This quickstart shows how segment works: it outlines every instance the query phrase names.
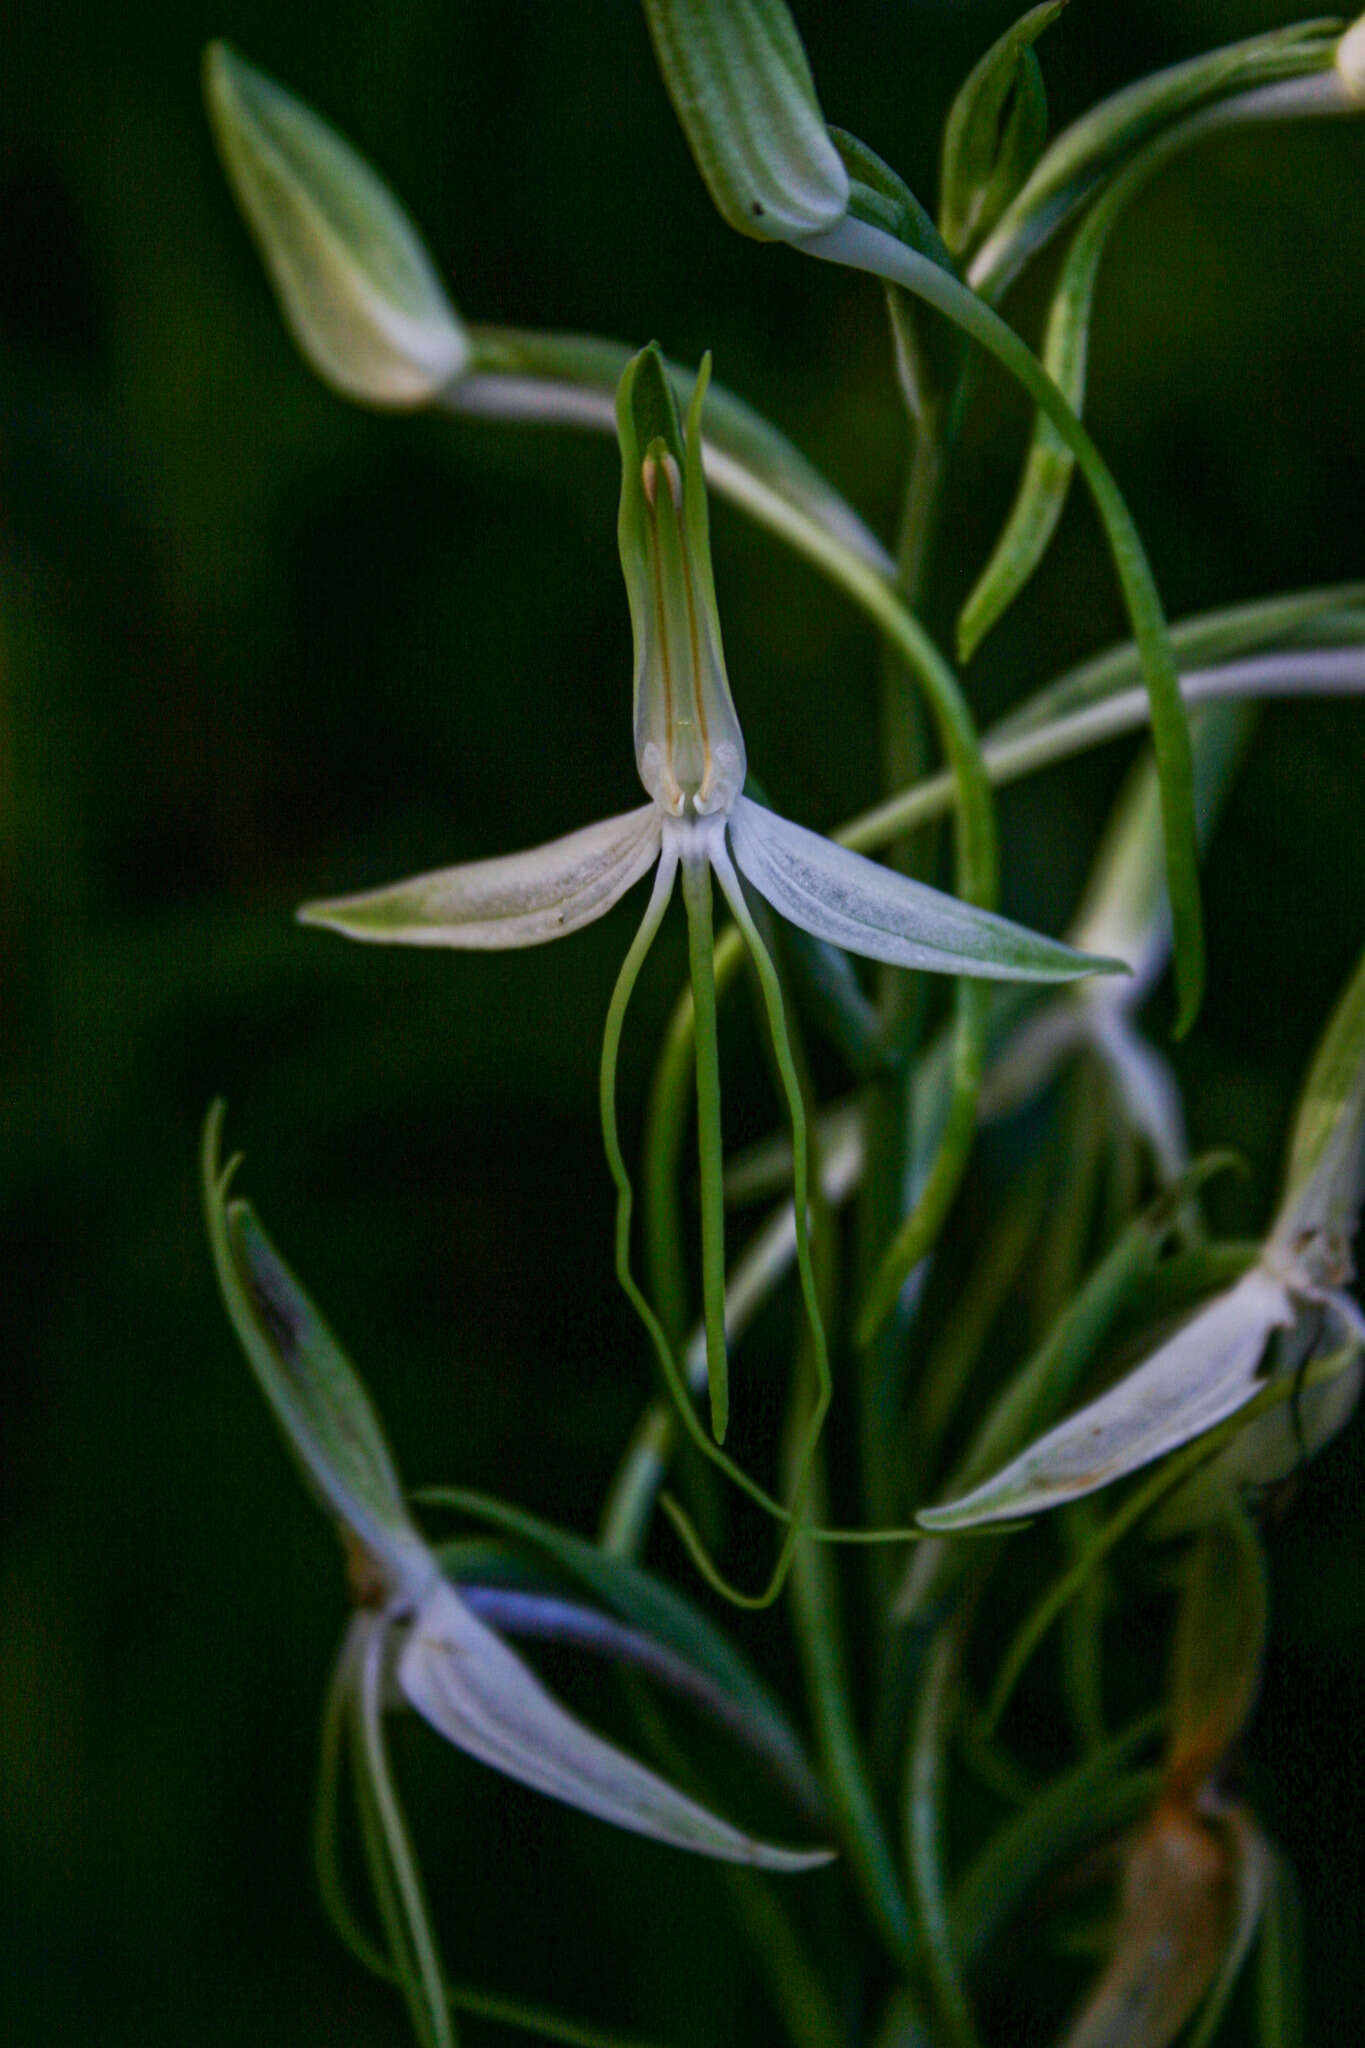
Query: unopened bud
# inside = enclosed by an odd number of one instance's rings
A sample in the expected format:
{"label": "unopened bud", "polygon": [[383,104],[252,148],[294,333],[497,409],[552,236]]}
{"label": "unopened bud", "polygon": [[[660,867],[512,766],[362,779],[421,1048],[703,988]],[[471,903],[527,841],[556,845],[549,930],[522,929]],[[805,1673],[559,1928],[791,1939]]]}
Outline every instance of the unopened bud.
{"label": "unopened bud", "polygon": [[269,270],[287,322],[304,355],[323,378],[349,396],[384,406],[421,405],[462,372],[469,358],[469,342],[413,225],[382,182],[354,150],[308,108],[219,42],[205,54],[205,88],[209,113],[224,166]]}

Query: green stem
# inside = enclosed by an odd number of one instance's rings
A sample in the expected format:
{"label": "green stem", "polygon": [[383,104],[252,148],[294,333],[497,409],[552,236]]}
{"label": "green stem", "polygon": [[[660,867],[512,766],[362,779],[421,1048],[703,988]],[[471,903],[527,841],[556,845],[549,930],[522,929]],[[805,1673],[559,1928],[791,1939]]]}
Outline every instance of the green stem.
{"label": "green stem", "polygon": [[382,1693],[387,1630],[383,1622],[375,1620],[359,1651],[357,1714],[361,1753],[387,1860],[388,1873],[396,1887],[404,1934],[410,1945],[421,1993],[420,2005],[405,1971],[401,1972],[415,2021],[437,2048],[455,2048],[455,2033],[450,2019],[443,1971],[431,1931],[429,1914],[407,1828],[393,1788],[381,1731]]}
{"label": "green stem", "polygon": [[694,1531],[677,1504],[665,1499],[664,1506],[699,1568],[736,1604],[758,1609],[770,1605],[780,1593],[802,1531],[814,1457],[832,1394],[832,1383],[809,1237],[809,1170],[808,1137],[804,1105],[787,1032],[781,990],[775,967],[753,920],[723,841],[718,836],[710,853],[715,872],[757,972],[766,1011],[775,1061],[786,1099],[793,1140],[793,1189],[798,1277],[811,1340],[811,1353],[818,1387],[791,1505],[789,1525],[767,1586],[759,1595],[744,1595],[719,1580],[702,1553]]}
{"label": "green stem", "polygon": [[956,1622],[940,1630],[925,1667],[910,1754],[906,1825],[911,1898],[923,1947],[923,1960],[945,2039],[954,2048],[980,2048],[955,1949],[944,1880],[945,1845],[944,1788],[949,1723],[962,1637],[962,1625]]}
{"label": "green stem", "polygon": [[[615,1258],[618,1281],[649,1335],[676,1411],[696,1446],[757,1504],[780,1520],[788,1520],[787,1511],[711,1440],[694,1411],[690,1395],[667,1334],[635,1278],[631,1263],[631,1229],[634,1203],[633,1188],[622,1151],[616,1115],[616,1075],[621,1034],[626,1011],[644,959],[656,935],[671,894],[677,863],[676,855],[666,848],[661,856],[653,891],[640,927],[622,965],[609,1007],[604,1033],[600,1074],[600,1109],[605,1153],[617,1193]],[[697,1565],[714,1585],[722,1584],[693,1531],[689,1545]]]}
{"label": "green stem", "polygon": [[729,1395],[725,1312],[724,1171],[710,862],[684,860],[682,868],[683,891],[688,921],[690,970],[694,1005],[702,1257],[703,1314],[713,1433],[718,1444],[724,1441],[728,1429]]}

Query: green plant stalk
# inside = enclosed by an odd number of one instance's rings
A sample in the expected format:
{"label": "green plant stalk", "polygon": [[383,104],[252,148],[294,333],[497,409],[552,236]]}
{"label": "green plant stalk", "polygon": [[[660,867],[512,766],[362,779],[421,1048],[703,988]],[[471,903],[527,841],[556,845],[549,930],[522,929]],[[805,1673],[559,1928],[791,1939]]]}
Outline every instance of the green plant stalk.
{"label": "green plant stalk", "polygon": [[922,1949],[921,1957],[944,2038],[954,2048],[980,2048],[955,1948],[944,1879],[944,1786],[951,1707],[962,1640],[962,1625],[959,1619],[940,1630],[925,1664],[909,1755],[906,1806],[906,1836],[911,1900]]}
{"label": "green plant stalk", "polygon": [[725,1442],[729,1411],[728,1359],[725,1326],[725,1223],[723,1177],[724,1168],[710,864],[684,862],[682,878],[689,933],[690,976],[694,1002],[702,1254],[703,1311],[713,1433],[718,1444]]}

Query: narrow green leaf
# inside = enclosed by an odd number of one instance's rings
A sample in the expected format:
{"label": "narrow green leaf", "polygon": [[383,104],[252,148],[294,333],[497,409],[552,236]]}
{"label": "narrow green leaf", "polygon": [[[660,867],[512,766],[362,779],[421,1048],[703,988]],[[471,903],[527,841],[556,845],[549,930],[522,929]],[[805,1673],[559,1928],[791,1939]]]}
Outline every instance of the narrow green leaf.
{"label": "narrow green leaf", "polygon": [[964,1874],[954,1891],[951,1910],[956,1947],[967,1969],[979,1964],[996,1936],[1042,1880],[1088,1844],[1123,1829],[1153,1804],[1161,1779],[1155,1770],[1134,1771],[1133,1759],[1152,1743],[1161,1726],[1160,1714],[1148,1714],[1053,1782],[991,1837]]}
{"label": "narrow green leaf", "polygon": [[[1042,357],[1044,365],[1078,415],[1083,411],[1086,391],[1089,331],[1100,263],[1110,235],[1119,218],[1165,166],[1209,134],[1242,121],[1260,121],[1276,109],[1254,91],[1224,99],[1165,130],[1138,149],[1096,199],[1069,250],[1050,305]],[[1017,496],[992,555],[963,607],[958,626],[958,656],[965,662],[1024,587],[1038,567],[1055,532],[1069,489],[1075,459],[1050,420],[1038,415]],[[1285,103],[1282,111],[1289,116],[1317,107],[1330,114],[1339,110],[1330,94],[1309,108],[1296,98]]]}
{"label": "narrow green leaf", "polygon": [[1035,356],[983,300],[947,272],[874,225],[849,216],[834,229],[803,244],[811,254],[897,282],[932,305],[996,357],[1052,421],[1082,469],[1103,525],[1142,657],[1161,789],[1168,892],[1172,906],[1176,980],[1179,997],[1178,1036],[1191,1026],[1203,996],[1204,958],[1189,738],[1176,668],[1162,608],[1138,532],[1115,482],[1088,433]]}
{"label": "narrow green leaf", "polygon": [[924,1964],[943,2037],[954,2048],[977,2048],[978,2037],[963,1979],[961,1956],[956,1946],[947,1897],[946,1856],[946,1792],[947,1762],[962,1632],[958,1625],[943,1627],[929,1652],[921,1682],[908,1759],[906,1799],[906,1851],[915,1926],[923,1944]]}

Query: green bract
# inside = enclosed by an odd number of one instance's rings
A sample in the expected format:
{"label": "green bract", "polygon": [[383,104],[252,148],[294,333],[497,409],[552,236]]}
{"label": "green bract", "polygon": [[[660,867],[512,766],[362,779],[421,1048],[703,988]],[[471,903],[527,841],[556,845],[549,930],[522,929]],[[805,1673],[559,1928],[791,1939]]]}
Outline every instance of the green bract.
{"label": "green bract", "polygon": [[645,12],[660,68],[700,170],[717,207],[730,226],[757,239],[793,239],[824,230],[841,218],[848,201],[849,179],[826,128],[801,42],[783,0],[645,0]]}

